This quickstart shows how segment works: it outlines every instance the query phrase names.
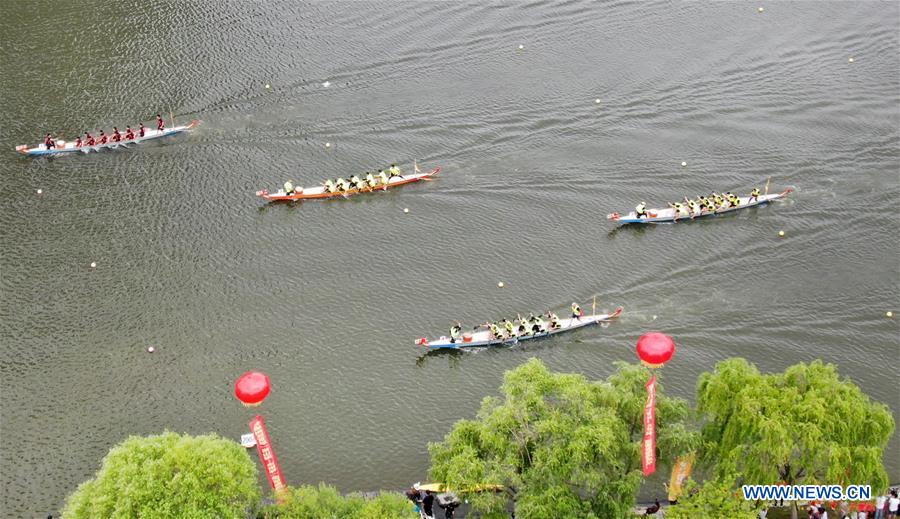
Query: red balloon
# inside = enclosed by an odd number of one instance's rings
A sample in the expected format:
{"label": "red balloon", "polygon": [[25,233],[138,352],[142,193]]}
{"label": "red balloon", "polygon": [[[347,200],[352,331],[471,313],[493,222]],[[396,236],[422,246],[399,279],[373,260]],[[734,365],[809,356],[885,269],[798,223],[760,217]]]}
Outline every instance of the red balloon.
{"label": "red balloon", "polygon": [[660,367],[670,360],[674,354],[676,347],[674,341],[668,336],[660,332],[650,332],[643,335],[638,339],[636,348],[638,356],[645,365],[655,368]]}
{"label": "red balloon", "polygon": [[260,404],[267,397],[271,390],[269,378],[265,374],[255,371],[251,371],[245,373],[239,377],[235,383],[235,395],[245,406],[255,406]]}

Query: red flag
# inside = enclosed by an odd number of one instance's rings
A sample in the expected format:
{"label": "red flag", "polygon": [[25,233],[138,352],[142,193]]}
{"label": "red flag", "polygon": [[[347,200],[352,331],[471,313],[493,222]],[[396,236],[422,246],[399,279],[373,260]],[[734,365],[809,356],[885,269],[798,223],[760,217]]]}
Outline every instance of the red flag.
{"label": "red flag", "polygon": [[655,396],[655,387],[656,379],[654,374],[645,386],[648,394],[643,416],[644,432],[642,447],[642,464],[643,474],[645,477],[654,473],[656,469],[655,445],[656,439]]}
{"label": "red flag", "polygon": [[255,438],[260,458],[264,466],[270,484],[277,495],[285,486],[284,479],[272,446],[266,429],[261,416],[258,415],[249,422],[251,431]]}

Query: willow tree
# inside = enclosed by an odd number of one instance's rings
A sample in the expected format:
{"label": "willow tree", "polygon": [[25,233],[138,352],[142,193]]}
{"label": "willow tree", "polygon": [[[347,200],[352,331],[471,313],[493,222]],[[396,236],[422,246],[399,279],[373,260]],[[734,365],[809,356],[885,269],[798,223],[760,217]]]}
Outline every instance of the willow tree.
{"label": "willow tree", "polygon": [[63,514],[66,519],[91,518],[153,518],[176,517],[205,518],[244,518],[255,509],[260,497],[256,467],[245,450],[239,444],[214,435],[194,437],[167,432],[161,435],[145,437],[130,437],[109,451],[94,478],[82,484],[68,499]]}
{"label": "willow tree", "polygon": [[759,510],[766,505],[762,503],[744,500],[742,494],[734,486],[734,477],[706,480],[701,487],[691,479],[684,486],[684,491],[676,504],[669,507],[665,513],[666,519],[718,519],[722,518],[737,519],[758,519]]}
{"label": "willow tree", "polygon": [[398,519],[419,519],[420,515],[414,511],[414,506],[403,494],[386,492],[369,499],[359,495],[342,496],[334,487],[320,483],[318,487],[307,485],[296,487],[289,487],[280,497],[279,501],[264,508],[257,516],[263,519],[319,519],[326,518],[359,519],[383,518]]}
{"label": "willow tree", "polygon": [[[718,364],[714,372],[701,375],[698,384],[698,411],[705,422],[702,432],[705,462],[715,466],[717,475],[742,474],[743,484],[869,484],[874,489],[886,488],[888,481],[883,461],[886,445],[896,426],[886,405],[872,401],[852,381],[840,379],[835,367],[818,361],[808,364],[801,363],[790,367],[783,373],[764,375],[744,359],[729,359]],[[792,517],[797,517],[797,504],[793,503]]]}
{"label": "willow tree", "polygon": [[[432,461],[431,476],[454,490],[465,492],[473,508],[488,517],[507,517],[507,507],[513,506],[517,518],[576,517],[632,517],[636,493],[642,481],[640,451],[643,406],[646,400],[645,383],[651,375],[640,365],[617,364],[618,370],[604,382],[590,382],[580,375],[552,373],[536,358],[505,374],[502,399],[489,397],[484,400],[476,420],[460,420],[442,442],[429,445]],[[659,385],[657,389],[658,460],[671,460],[695,447],[698,439],[682,424],[689,410],[684,401],[666,397]],[[484,484],[503,485],[504,492],[474,492]]]}

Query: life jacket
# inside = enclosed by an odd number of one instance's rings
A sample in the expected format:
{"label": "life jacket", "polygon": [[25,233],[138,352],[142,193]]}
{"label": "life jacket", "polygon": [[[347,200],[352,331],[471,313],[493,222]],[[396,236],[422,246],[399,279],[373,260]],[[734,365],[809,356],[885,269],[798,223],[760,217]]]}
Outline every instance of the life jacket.
{"label": "life jacket", "polygon": [[366,181],[370,187],[374,187],[377,183],[374,177],[370,172],[366,177]]}
{"label": "life jacket", "polygon": [[459,337],[460,332],[461,328],[457,326],[453,326],[450,330],[450,334],[451,338],[455,338]]}
{"label": "life jacket", "polygon": [[505,327],[508,332],[511,333],[514,331],[514,324],[510,321],[506,321],[505,323]]}
{"label": "life jacket", "polygon": [[133,140],[135,137],[135,135],[132,129],[128,128],[125,135],[126,140]]}
{"label": "life jacket", "polygon": [[388,175],[386,174],[383,171],[378,173],[380,174],[378,175],[384,185],[387,185],[389,181]]}
{"label": "life jacket", "polygon": [[294,190],[294,185],[290,182],[285,182],[284,187],[285,193],[291,194]]}
{"label": "life jacket", "polygon": [[572,307],[571,305],[572,311],[572,313],[575,315],[580,316],[582,312],[581,307],[576,304],[573,303]]}

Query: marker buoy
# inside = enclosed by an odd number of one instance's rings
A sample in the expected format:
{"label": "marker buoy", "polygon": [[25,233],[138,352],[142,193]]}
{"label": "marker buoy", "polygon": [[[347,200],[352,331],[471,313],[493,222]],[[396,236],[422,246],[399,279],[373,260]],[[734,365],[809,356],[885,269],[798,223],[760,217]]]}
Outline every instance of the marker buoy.
{"label": "marker buoy", "polygon": [[503,288],[504,287],[504,283],[501,281],[502,282],[498,282],[497,286],[500,288]]}
{"label": "marker buoy", "polygon": [[149,346],[147,349],[148,353],[153,353],[155,350],[156,349],[152,346]]}
{"label": "marker buoy", "polygon": [[265,84],[265,89],[270,89],[270,84],[266,83],[268,84]]}
{"label": "marker buoy", "polygon": [[595,104],[600,104],[601,102],[602,101],[598,98],[596,99],[595,100]]}
{"label": "marker buoy", "polygon": [[854,58],[850,57],[848,60],[849,63],[854,63]]}
{"label": "marker buoy", "polygon": [[325,81],[322,85],[323,87],[328,88],[330,86],[330,82],[329,81]]}
{"label": "marker buoy", "polygon": [[759,7],[758,10],[759,14],[760,13],[764,12],[764,8],[763,7]]}
{"label": "marker buoy", "polygon": [[686,167],[687,166],[687,162],[683,161],[681,164],[682,167]]}
{"label": "marker buoy", "polygon": [[886,317],[891,318],[893,317],[893,315],[892,311],[887,311],[886,313]]}
{"label": "marker buoy", "polygon": [[96,268],[96,262],[92,262],[90,265],[91,268]]}
{"label": "marker buoy", "polygon": [[404,208],[403,212],[405,213],[409,213],[409,209],[408,208]]}
{"label": "marker buoy", "polygon": [[330,148],[331,147],[331,143],[330,142],[326,142],[325,145],[326,148]]}
{"label": "marker buoy", "polygon": [[785,232],[782,230],[783,231],[779,231],[778,234],[779,237],[783,237],[785,236]]}
{"label": "marker buoy", "polygon": [[36,193],[38,194],[36,195],[42,195],[42,189],[37,189]]}
{"label": "marker buoy", "polygon": [[524,45],[521,45],[521,43],[518,47],[519,50],[523,50],[524,49]]}

